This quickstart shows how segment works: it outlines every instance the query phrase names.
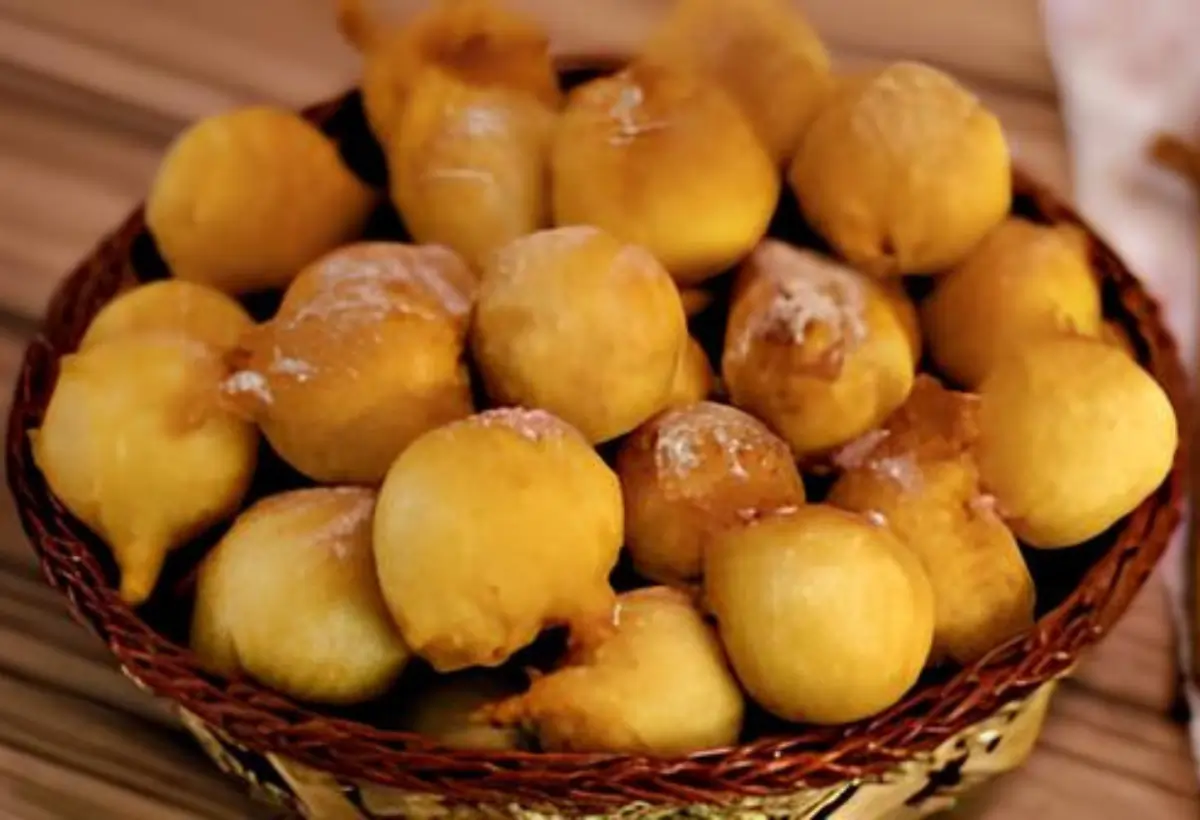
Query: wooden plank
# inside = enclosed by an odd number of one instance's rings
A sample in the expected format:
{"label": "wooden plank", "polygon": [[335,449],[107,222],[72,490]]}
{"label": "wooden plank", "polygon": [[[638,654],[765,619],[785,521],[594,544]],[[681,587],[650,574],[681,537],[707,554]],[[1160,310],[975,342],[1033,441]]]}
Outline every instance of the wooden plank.
{"label": "wooden plank", "polygon": [[162,134],[135,131],[121,121],[110,122],[101,117],[82,115],[69,96],[59,97],[44,86],[36,97],[26,89],[17,90],[0,83],[0,178],[6,182],[0,201],[0,303],[5,309],[35,316],[41,313],[54,286],[93,245],[102,234],[118,223],[146,189],[167,140]]}
{"label": "wooden plank", "polygon": [[1026,766],[971,795],[952,816],[960,820],[1016,820],[1026,818],[1043,818],[1091,820],[1126,820],[1140,816],[1157,820],[1189,820],[1196,817],[1198,807],[1196,773],[1188,751],[1186,736],[1175,723],[1139,708],[1104,699],[1079,686],[1067,685],[1058,692],[1039,745]]}
{"label": "wooden plank", "polygon": [[[68,73],[84,85],[117,83],[115,96],[131,95],[188,118],[233,98],[264,96],[299,102],[329,91],[355,71],[355,61],[349,49],[340,42],[330,23],[333,0],[259,0],[252,4],[229,0],[194,3],[184,0],[107,0],[102,5],[86,0],[2,0],[0,13],[12,27],[0,27],[0,51],[14,64],[33,66],[58,77]],[[933,0],[887,3],[876,0],[806,0],[798,3],[832,45],[875,54],[930,60],[1007,85],[1053,94],[1053,79],[1040,31],[1037,0],[1011,0],[1000,5],[989,0]],[[609,0],[589,13],[557,0],[508,0],[511,6],[533,13],[546,22],[560,51],[627,51],[635,47],[670,4],[664,0]],[[423,0],[378,0],[377,5],[384,13],[401,18],[423,5]]]}
{"label": "wooden plank", "polygon": [[[11,494],[5,490],[0,496],[0,571],[14,573],[31,580],[41,580],[36,561],[19,522]],[[6,420],[12,397],[12,389],[18,370],[26,341],[25,337],[0,323],[0,412]],[[3,477],[4,465],[0,463],[0,477]],[[0,275],[0,289],[5,279]],[[4,304],[0,295],[0,305]],[[0,115],[0,123],[4,117]]]}
{"label": "wooden plank", "polygon": [[880,2],[876,0],[800,0],[817,29],[837,47],[896,58],[928,60],[948,67],[961,76],[1017,91],[1035,93],[1049,97],[1055,96],[1055,82],[1043,34],[1038,0],[911,0],[907,2]]}
{"label": "wooden plank", "polygon": [[183,122],[245,102],[270,98],[298,105],[332,93],[347,84],[357,71],[357,57],[341,40],[333,25],[332,0],[257,0],[252,4],[229,0],[196,4],[187,0],[107,0],[102,5],[88,0],[61,0],[52,4],[36,0],[1,0],[0,5],[0,53],[8,63],[127,102],[147,106]]}
{"label": "wooden plank", "polygon": [[[86,697],[64,693],[8,676],[0,676],[0,815],[5,816],[4,795],[33,789],[34,804],[65,818],[136,817],[218,818],[264,816],[240,791],[236,783],[216,770],[190,738],[180,731],[141,722],[127,712],[105,708]],[[81,807],[91,804],[92,811],[83,812]]]}
{"label": "wooden plank", "polygon": [[1179,673],[1176,657],[1176,640],[1165,589],[1159,575],[1154,575],[1109,636],[1082,659],[1075,675],[1075,680],[1106,698],[1164,715],[1170,712],[1176,699]]}

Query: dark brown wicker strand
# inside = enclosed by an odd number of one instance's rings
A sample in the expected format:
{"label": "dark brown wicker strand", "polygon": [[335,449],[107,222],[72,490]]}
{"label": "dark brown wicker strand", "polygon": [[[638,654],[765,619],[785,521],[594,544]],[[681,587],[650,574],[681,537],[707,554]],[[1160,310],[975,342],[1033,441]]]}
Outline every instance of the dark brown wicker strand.
{"label": "dark brown wicker strand", "polygon": [[[138,210],[91,254],[56,292],[42,332],[25,354],[9,421],[7,444],[8,479],[24,526],[39,555],[46,579],[67,597],[73,614],[106,642],[125,670],[146,689],[181,706],[240,746],[257,752],[277,754],[348,781],[364,781],[476,803],[552,804],[574,811],[597,811],[638,801],[660,804],[721,803],[737,796],[768,796],[887,772],[899,762],[932,749],[1014,700],[1028,696],[1046,682],[1069,671],[1081,651],[1098,640],[1119,617],[1152,570],[1180,519],[1184,458],[1182,447],[1168,480],[1104,538],[1107,547],[1076,589],[1026,633],[969,668],[917,689],[899,705],[866,723],[836,728],[797,727],[795,735],[767,737],[736,747],[669,761],[619,755],[464,752],[436,748],[423,738],[328,716],[248,681],[221,682],[203,673],[190,651],[158,634],[117,597],[101,544],[54,498],[33,463],[26,432],[39,424],[54,383],[58,359],[73,349],[96,311],[135,276],[130,263],[135,241],[145,234],[142,213]],[[1093,234],[1094,261],[1111,300],[1110,314],[1131,334],[1143,365],[1165,386],[1182,419],[1186,417],[1186,381],[1174,342],[1162,323],[1158,306],[1105,243]],[[1075,212],[1046,189],[1018,172],[1015,186],[1046,220],[1082,223]],[[304,112],[315,122],[327,124],[346,102],[340,97]]]}

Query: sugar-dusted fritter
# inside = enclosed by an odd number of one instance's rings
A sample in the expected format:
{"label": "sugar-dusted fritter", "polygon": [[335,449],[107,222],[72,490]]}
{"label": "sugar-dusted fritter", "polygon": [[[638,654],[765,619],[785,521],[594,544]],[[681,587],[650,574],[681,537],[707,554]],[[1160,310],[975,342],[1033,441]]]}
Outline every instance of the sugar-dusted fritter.
{"label": "sugar-dusted fritter", "polygon": [[624,241],[647,247],[681,285],[694,285],[731,267],[763,237],[776,207],[781,181],[776,167],[741,110],[720,88],[689,72],[655,63],[636,63],[615,74],[593,80],[571,92],[556,129],[551,156],[553,214],[556,225],[594,224]]}
{"label": "sugar-dusted fritter", "polygon": [[342,247],[305,268],[289,288],[275,317],[246,335],[232,358],[238,368],[226,382],[226,391],[248,415],[257,421],[274,449],[297,470],[320,482],[374,484],[380,482],[396,456],[421,433],[474,411],[465,354],[467,324],[477,282],[459,256],[441,246],[417,246],[392,242],[365,242]]}
{"label": "sugar-dusted fritter", "polygon": [[379,696],[395,682],[410,657],[382,600],[370,543],[376,493],[369,488],[321,487],[287,492],[263,499],[242,514],[205,559],[199,572],[190,643],[204,665],[212,671],[228,675],[242,673],[284,693],[306,701],[333,704],[359,703]]}
{"label": "sugar-dusted fritter", "polygon": [[533,641],[544,627],[610,618],[615,598],[607,580],[621,550],[623,518],[621,492],[616,476],[577,430],[545,411],[501,407],[443,426],[421,436],[396,460],[383,484],[375,520],[374,547],[384,597],[406,643],[441,672],[476,666],[496,666]]}
{"label": "sugar-dusted fritter", "polygon": [[735,743],[743,726],[744,698],[728,666],[718,636],[688,595],[662,586],[637,590],[620,595],[613,620],[574,632],[572,652],[560,667],[534,681],[529,691],[490,710],[492,718],[501,724],[514,723],[531,727],[547,750],[680,755]]}
{"label": "sugar-dusted fritter", "polygon": [[722,375],[733,404],[762,419],[789,443],[798,457],[818,456],[874,428],[908,396],[915,366],[913,345],[889,294],[868,277],[830,257],[771,239],[763,241],[740,267],[730,310],[722,362]]}

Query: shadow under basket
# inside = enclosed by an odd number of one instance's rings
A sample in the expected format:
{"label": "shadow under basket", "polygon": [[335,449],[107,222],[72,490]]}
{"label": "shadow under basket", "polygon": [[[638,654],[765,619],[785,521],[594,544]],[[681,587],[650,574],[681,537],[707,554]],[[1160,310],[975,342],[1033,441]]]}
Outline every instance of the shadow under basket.
{"label": "shadow under basket", "polygon": [[[53,496],[32,460],[27,431],[39,426],[52,391],[60,358],[74,350],[93,315],[124,287],[165,275],[138,209],[63,283],[53,300],[43,330],[25,353],[6,435],[8,481],[48,582],[65,595],[75,616],[104,640],[134,683],[169,702],[220,767],[243,778],[261,798],[323,820],[399,817],[827,818],[877,820],[921,817],[948,807],[963,790],[1022,763],[1035,743],[1055,681],[1070,672],[1080,652],[1101,638],[1120,616],[1151,572],[1180,518],[1184,456],[1179,453],[1168,479],[1129,516],[1092,544],[1054,554],[1065,568],[1044,574],[1030,555],[1043,603],[1037,625],[969,668],[930,675],[897,706],[868,721],[843,727],[769,727],[742,745],[670,760],[620,755],[450,751],[423,739],[301,704],[246,680],[224,681],[205,674],[174,628],[166,628],[152,611],[135,612],[119,600],[108,550]],[[1139,362],[1166,388],[1181,419],[1185,417],[1185,378],[1174,342],[1164,327],[1158,306],[1106,244],[1089,230],[1094,267],[1102,281],[1106,315],[1127,333]],[[359,97],[354,92],[303,112],[333,137],[354,171],[378,186],[385,182],[382,158],[364,123]],[[1016,211],[1040,221],[1082,223],[1076,213],[1048,190],[1018,171],[1015,175]],[[797,228],[786,198],[772,233],[796,239]],[[368,233],[401,237],[399,220],[385,210]],[[181,584],[191,568],[177,569],[173,583]],[[568,83],[583,75],[567,72]]]}

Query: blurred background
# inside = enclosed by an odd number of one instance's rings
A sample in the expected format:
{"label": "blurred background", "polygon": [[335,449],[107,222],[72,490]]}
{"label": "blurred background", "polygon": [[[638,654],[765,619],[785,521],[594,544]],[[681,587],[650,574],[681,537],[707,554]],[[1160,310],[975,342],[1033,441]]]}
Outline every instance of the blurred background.
{"label": "blurred background", "polygon": [[[332,0],[0,0],[0,377],[7,393],[23,347],[59,278],[139,201],[168,142],[192,119],[241,104],[269,100],[298,106],[333,94],[354,82],[358,60],[333,27]],[[208,764],[176,727],[172,717],[122,679],[99,644],[70,621],[56,595],[43,585],[5,494],[0,513],[0,818],[82,820],[263,817]],[[1183,726],[1172,714],[1177,698],[1171,629],[1162,585],[1150,585],[1120,627],[1063,688],[1031,765],[969,802],[955,818],[1097,820],[1135,817],[1171,820],[1200,816],[1195,776]],[[868,66],[903,57],[923,59],[949,69],[978,91],[1001,114],[1019,162],[1060,190],[1069,192],[1072,166],[1039,4],[1033,0],[805,0],[803,5],[843,66]],[[562,53],[620,52],[636,41],[666,5],[660,0],[509,0],[547,20]],[[415,0],[377,0],[398,17],[420,4]]]}

